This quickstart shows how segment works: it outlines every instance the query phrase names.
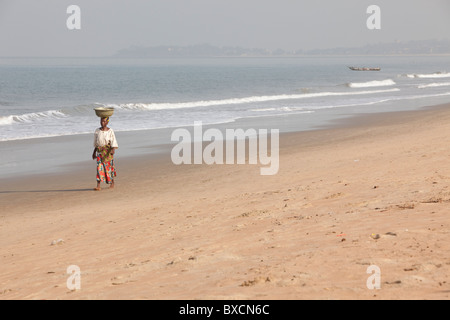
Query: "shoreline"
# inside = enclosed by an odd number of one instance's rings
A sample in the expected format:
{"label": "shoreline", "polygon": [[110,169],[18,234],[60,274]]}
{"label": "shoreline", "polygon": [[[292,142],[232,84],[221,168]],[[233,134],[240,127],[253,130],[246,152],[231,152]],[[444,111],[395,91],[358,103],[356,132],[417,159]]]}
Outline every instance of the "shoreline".
{"label": "shoreline", "polygon": [[[345,141],[359,135],[364,135],[364,132],[380,126],[389,126],[407,123],[412,120],[420,123],[423,116],[441,112],[445,113],[450,104],[440,104],[415,110],[352,114],[340,119],[329,120],[321,126],[302,131],[293,131],[281,132],[279,136],[280,151],[288,154],[298,152],[298,148],[316,147],[320,146],[324,147],[335,142]],[[0,186],[0,194],[28,193],[78,191],[92,191],[95,181],[95,164],[93,160],[86,160],[63,164],[58,171],[34,173],[28,176],[24,174],[16,177],[3,177]],[[170,158],[170,153],[175,143],[164,142],[161,133],[156,139],[159,144],[150,143],[146,146],[142,145],[142,141],[137,143],[139,149],[147,150],[133,155],[119,155],[116,159],[116,167],[118,172],[117,183],[120,183],[121,176],[133,175],[134,180],[139,178],[133,174],[133,170],[142,170],[148,166],[155,169],[151,174],[160,176],[169,175],[173,168],[181,171],[185,169],[190,171],[199,170],[203,167],[226,166],[230,165],[183,164],[175,166]],[[229,122],[221,125],[233,128],[265,128],[256,117],[249,122],[245,119],[235,121],[231,127]],[[69,141],[80,143],[82,139],[78,136],[68,136],[43,138],[45,143],[53,145],[55,140],[60,140],[64,145]],[[260,169],[260,165],[250,165],[247,158],[245,166],[251,170]],[[173,128],[160,129],[168,137]],[[149,137],[153,130],[142,130],[147,133],[144,137]],[[130,136],[125,140],[129,141],[134,132],[124,132]],[[86,140],[90,141],[91,135],[85,134]],[[205,125],[204,130],[209,127],[217,127],[213,125]],[[192,130],[193,126],[181,128]],[[23,143],[27,146],[29,141],[25,139]],[[279,120],[272,119],[275,123],[280,124]],[[60,181],[73,181],[68,183]]]}
{"label": "shoreline", "polygon": [[[70,172],[4,181],[0,190],[2,208],[0,216],[1,242],[0,299],[295,299],[450,299],[450,284],[448,204],[450,200],[447,133],[450,129],[450,104],[416,110],[362,115],[334,122],[324,129],[280,134],[280,171],[274,176],[259,175],[260,165],[173,165],[163,153],[120,158],[115,189],[95,192],[95,166],[93,161],[70,166]],[[72,291],[66,287],[67,267],[74,264],[81,267],[81,290]],[[367,269],[371,264],[381,267],[381,290],[372,291],[366,287]],[[61,238],[61,244],[51,244]]]}
{"label": "shoreline", "polygon": [[[287,116],[272,116],[237,119],[232,122],[203,125],[203,131],[212,128],[219,129],[223,133],[225,129],[267,129],[284,127],[284,131],[280,131],[280,144],[285,136],[302,135],[314,137],[317,132],[325,132],[338,129],[343,130],[365,126],[373,126],[381,122],[387,125],[394,123],[402,118],[412,118],[419,113],[426,114],[430,112],[445,110],[449,104],[439,104],[411,110],[407,110],[379,112],[341,113],[339,117],[325,118],[321,123],[312,125],[306,129],[300,130],[295,129],[295,120]],[[22,152],[18,157],[24,157],[26,147],[37,148],[47,145],[65,146],[64,153],[69,153],[73,148],[71,144],[76,145],[75,149],[84,150],[87,156],[79,157],[75,160],[67,161],[60,166],[56,161],[51,165],[58,165],[60,169],[44,169],[43,173],[29,172],[19,173],[15,172],[15,177],[3,175],[2,181],[6,183],[0,184],[0,192],[3,184],[10,184],[17,180],[25,181],[30,177],[34,179],[43,179],[49,176],[67,175],[67,170],[75,170],[74,177],[83,171],[83,167],[92,167],[93,162],[89,159],[92,152],[90,144],[93,134],[78,134],[62,136],[35,138],[41,143],[34,144],[32,139],[25,139],[0,142],[5,146],[4,151],[8,152],[9,147],[15,148],[18,143]],[[121,136],[120,151],[116,159],[124,163],[142,162],[150,158],[160,164],[165,161],[170,162],[170,151],[177,142],[170,142],[170,136],[173,131],[180,128],[189,130],[192,134],[193,125],[189,126],[163,128],[157,129],[147,129],[132,131],[122,131],[116,132],[116,136]],[[141,138],[134,141],[136,133],[140,133]],[[42,161],[49,161],[48,157]],[[32,148],[30,153],[35,154]],[[306,120],[302,117],[301,122]],[[89,158],[83,161],[82,158]],[[133,158],[138,159],[133,162]]]}
{"label": "shoreline", "polygon": [[[5,165],[0,170],[0,176],[4,181],[32,176],[38,176],[42,174],[48,175],[67,173],[68,168],[77,168],[90,165],[92,133],[81,134],[6,141],[0,142],[3,150],[2,161]],[[433,106],[415,107],[411,108],[407,107],[396,111],[386,111],[386,109],[354,112],[355,110],[343,108],[339,108],[326,115],[306,115],[302,114],[265,116],[245,118],[240,118],[230,122],[203,125],[204,131],[209,128],[219,129],[224,133],[225,129],[268,129],[278,129],[281,135],[299,132],[306,132],[344,127],[371,117],[387,117],[396,113],[421,111],[429,109],[438,108],[441,104]],[[174,146],[175,142],[170,141],[171,133],[175,130],[181,128],[193,131],[193,124],[188,126],[138,130],[132,131],[116,131],[120,148],[118,158],[125,159],[129,157],[159,155],[169,152],[169,148]],[[47,154],[52,154],[51,158]]]}

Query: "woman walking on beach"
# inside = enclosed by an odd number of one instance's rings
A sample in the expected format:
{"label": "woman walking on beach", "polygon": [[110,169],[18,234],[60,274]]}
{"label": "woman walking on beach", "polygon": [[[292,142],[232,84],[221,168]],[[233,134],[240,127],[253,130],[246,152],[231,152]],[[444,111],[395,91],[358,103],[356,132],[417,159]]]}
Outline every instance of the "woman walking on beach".
{"label": "woman walking on beach", "polygon": [[110,184],[110,188],[114,188],[114,177],[116,177],[116,171],[114,165],[114,159],[115,149],[119,148],[113,129],[107,127],[109,121],[109,117],[102,117],[100,121],[101,127],[97,128],[94,134],[94,150],[92,155],[92,159],[97,161],[97,187],[93,189],[100,192],[100,183],[103,182]]}

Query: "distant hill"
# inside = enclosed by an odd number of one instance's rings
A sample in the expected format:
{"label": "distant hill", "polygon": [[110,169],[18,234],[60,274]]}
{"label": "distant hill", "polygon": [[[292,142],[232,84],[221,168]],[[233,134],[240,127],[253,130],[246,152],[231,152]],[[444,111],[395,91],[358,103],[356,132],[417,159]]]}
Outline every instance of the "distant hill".
{"label": "distant hill", "polygon": [[133,46],[129,48],[118,51],[113,57],[120,58],[157,58],[180,57],[243,57],[247,56],[252,57],[289,56],[320,55],[391,55],[414,54],[450,54],[450,40],[425,40],[421,41],[397,42],[389,43],[369,44],[361,47],[345,48],[339,48],[308,50],[301,50],[289,51],[281,49],[273,50],[254,48],[247,48],[226,46],[222,47],[213,46],[209,44],[203,44],[187,46],[165,46],[145,47]]}
{"label": "distant hill", "polygon": [[272,52],[262,49],[249,49],[238,47],[218,47],[207,44],[199,44],[201,45],[183,46],[166,46],[144,47],[133,46],[129,48],[118,51],[113,57],[139,58],[168,57],[208,57],[231,56],[269,56],[274,54]]}
{"label": "distant hill", "polygon": [[386,55],[419,54],[450,54],[450,40],[423,40],[421,41],[398,42],[373,44],[360,47],[350,48],[338,48],[308,51],[307,54],[314,55],[318,54],[321,55]]}

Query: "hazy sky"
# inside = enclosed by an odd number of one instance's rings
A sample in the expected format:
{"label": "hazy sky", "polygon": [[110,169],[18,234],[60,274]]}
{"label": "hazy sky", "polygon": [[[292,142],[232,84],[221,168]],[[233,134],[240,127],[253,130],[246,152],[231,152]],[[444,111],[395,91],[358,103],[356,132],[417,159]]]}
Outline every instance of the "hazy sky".
{"label": "hazy sky", "polygon": [[[130,46],[189,45],[208,43],[217,46],[239,46],[249,48],[283,49],[288,50],[358,46],[383,42],[435,39],[450,39],[450,0],[444,0],[246,0],[39,0],[0,0],[0,56],[107,56]],[[78,5],[81,10],[81,30],[69,30],[65,24],[70,15],[65,12],[69,5]],[[365,24],[370,15],[365,12],[370,5],[378,5],[381,9],[381,30],[369,30]]]}

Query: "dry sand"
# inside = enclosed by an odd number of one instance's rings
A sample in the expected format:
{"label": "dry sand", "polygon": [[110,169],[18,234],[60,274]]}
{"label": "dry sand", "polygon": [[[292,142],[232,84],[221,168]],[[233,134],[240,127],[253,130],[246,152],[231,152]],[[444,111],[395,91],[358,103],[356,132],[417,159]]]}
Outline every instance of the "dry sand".
{"label": "dry sand", "polygon": [[[449,213],[450,191],[450,106],[420,111],[375,115],[354,119],[343,128],[282,135],[280,142],[280,170],[276,176],[260,176],[260,165],[173,165],[167,156],[160,159],[154,157],[117,160],[118,177],[115,190],[93,191],[95,163],[76,172],[17,181],[2,182],[0,192],[0,299],[314,299],[448,299],[450,295],[450,224]],[[66,284],[69,265],[78,265],[81,271],[81,290],[69,290]],[[372,265],[379,266],[381,288],[372,290],[367,288],[367,268]]]}

